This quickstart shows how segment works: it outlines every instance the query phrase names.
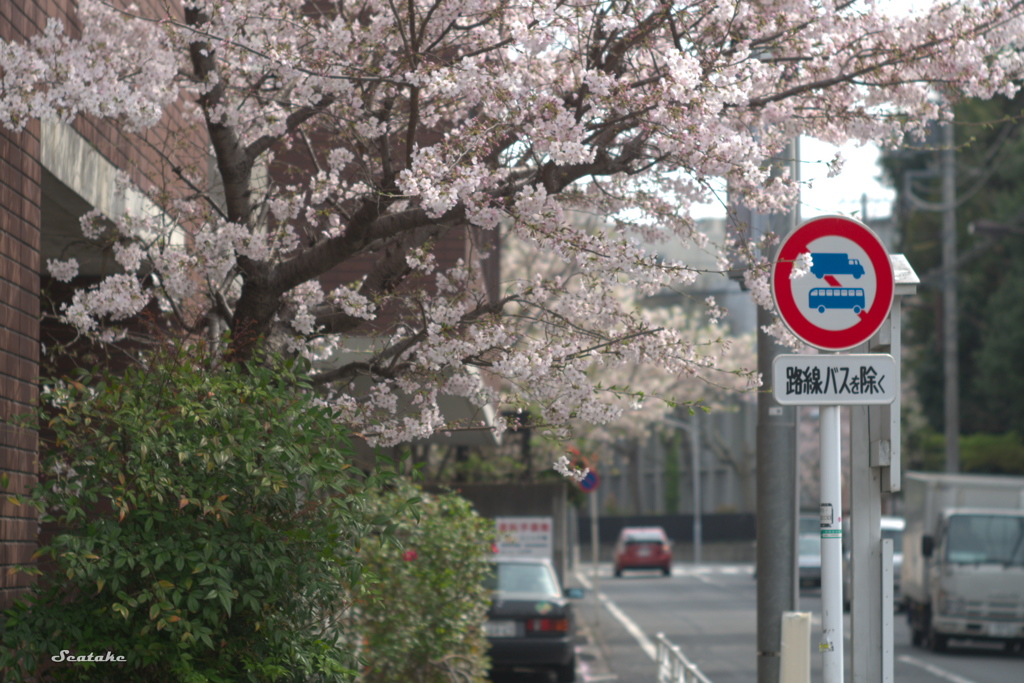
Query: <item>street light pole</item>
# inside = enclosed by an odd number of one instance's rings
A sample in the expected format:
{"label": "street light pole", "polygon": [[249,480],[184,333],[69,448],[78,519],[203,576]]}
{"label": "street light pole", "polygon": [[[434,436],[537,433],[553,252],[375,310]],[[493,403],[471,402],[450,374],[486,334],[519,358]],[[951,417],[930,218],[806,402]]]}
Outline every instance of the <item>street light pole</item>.
{"label": "street light pole", "polygon": [[691,423],[686,423],[667,416],[662,418],[665,423],[687,432],[690,440],[691,467],[693,491],[693,525],[692,529],[694,553],[693,560],[695,564],[700,564],[702,560],[702,540],[701,479],[699,450],[699,416],[695,411],[691,416]]}

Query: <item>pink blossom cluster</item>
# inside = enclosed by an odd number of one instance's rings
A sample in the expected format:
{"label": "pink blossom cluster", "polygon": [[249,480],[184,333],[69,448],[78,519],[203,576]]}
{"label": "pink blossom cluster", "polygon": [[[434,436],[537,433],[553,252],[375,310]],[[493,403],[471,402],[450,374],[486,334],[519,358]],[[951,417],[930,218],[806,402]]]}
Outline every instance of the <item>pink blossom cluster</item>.
{"label": "pink blossom cluster", "polygon": [[[391,445],[458,429],[481,429],[484,405],[531,410],[561,436],[585,422],[609,425],[661,395],[692,399],[706,386],[740,389],[760,382],[740,344],[729,340],[717,304],[706,301],[707,318],[644,309],[643,298],[694,282],[696,268],[658,258],[651,245],[675,239],[716,255],[722,270],[744,258],[747,286],[760,306],[772,307],[763,243],[741,233],[717,244],[699,230],[690,213],[695,202],[724,201],[717,187],[758,212],[780,211],[793,204],[800,182],[770,168],[789,140],[804,133],[835,144],[851,140],[898,144],[944,114],[948,99],[1013,94],[1022,71],[1023,6],[1014,0],[940,0],[927,12],[897,17],[879,3],[834,3],[829,0],[566,1],[428,0],[342,4],[281,0],[191,1],[180,15],[152,16],[97,0],[80,0],[81,35],[71,39],[57,20],[25,43],[0,43],[0,124],[17,132],[33,118],[107,117],[134,131],[155,127],[172,103],[188,113],[212,155],[211,172],[173,167],[148,195],[160,214],[85,218],[84,236],[113,245],[119,271],[76,295],[63,314],[84,333],[99,335],[154,300],[187,326],[202,320],[212,332],[237,326],[264,332],[283,347],[317,360],[342,419],[371,444]],[[474,255],[454,267],[442,266],[430,251],[448,231],[468,227]],[[498,293],[485,294],[479,258],[492,251],[496,230],[508,251]],[[329,293],[318,281],[332,267],[372,256],[365,278]],[[460,395],[482,411],[456,424],[438,407],[442,395]],[[47,264],[56,279],[73,279],[76,265],[68,260]],[[304,172],[282,181],[273,171],[297,163]],[[386,312],[397,323],[367,331]],[[779,324],[768,331],[795,343]]]}

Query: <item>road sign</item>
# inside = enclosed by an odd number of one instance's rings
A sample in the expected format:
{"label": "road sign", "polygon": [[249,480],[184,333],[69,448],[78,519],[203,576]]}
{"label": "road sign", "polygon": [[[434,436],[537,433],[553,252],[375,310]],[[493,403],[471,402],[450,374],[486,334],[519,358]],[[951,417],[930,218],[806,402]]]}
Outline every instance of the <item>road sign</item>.
{"label": "road sign", "polygon": [[497,537],[496,543],[497,553],[506,556],[529,557],[542,557],[550,559],[552,555],[554,526],[552,516],[501,516],[495,518]]}
{"label": "road sign", "polygon": [[[780,317],[795,336],[810,345],[825,350],[837,351],[854,347],[867,341],[883,324],[892,306],[895,280],[888,253],[876,234],[859,221],[841,216],[824,216],[809,220],[785,237],[779,247],[771,274],[771,289]],[[799,256],[810,253],[812,260],[811,273],[792,279],[793,265]]]}
{"label": "road sign", "polygon": [[889,354],[817,354],[813,355],[777,355],[773,362],[773,394],[776,401],[783,405],[883,405],[892,403],[896,397],[896,360]]}
{"label": "road sign", "polygon": [[585,492],[592,492],[597,488],[600,482],[600,479],[597,473],[594,469],[590,469],[588,473],[583,478],[579,483],[579,488]]}

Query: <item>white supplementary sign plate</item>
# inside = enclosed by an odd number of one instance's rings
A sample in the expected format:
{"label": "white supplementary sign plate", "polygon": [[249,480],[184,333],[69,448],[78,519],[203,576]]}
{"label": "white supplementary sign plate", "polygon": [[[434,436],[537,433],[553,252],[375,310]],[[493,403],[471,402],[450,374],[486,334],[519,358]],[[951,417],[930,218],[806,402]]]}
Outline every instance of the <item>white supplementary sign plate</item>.
{"label": "white supplementary sign plate", "polygon": [[810,354],[806,355],[788,354],[777,356],[773,363],[773,396],[778,403],[785,405],[883,405],[892,403],[896,397],[896,363],[894,358],[887,354],[848,354],[844,355]]}

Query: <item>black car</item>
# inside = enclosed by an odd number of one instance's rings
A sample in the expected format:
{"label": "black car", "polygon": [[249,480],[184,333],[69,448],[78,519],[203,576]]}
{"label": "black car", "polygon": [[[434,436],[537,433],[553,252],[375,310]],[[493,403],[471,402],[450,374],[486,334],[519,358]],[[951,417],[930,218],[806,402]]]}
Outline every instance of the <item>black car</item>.
{"label": "black car", "polygon": [[560,683],[570,683],[575,680],[575,618],[570,598],[582,597],[582,588],[563,591],[551,562],[547,559],[504,557],[493,558],[494,571],[485,584],[492,590],[492,600],[485,628],[491,646],[489,656],[495,670],[517,668],[550,669],[555,672]]}

